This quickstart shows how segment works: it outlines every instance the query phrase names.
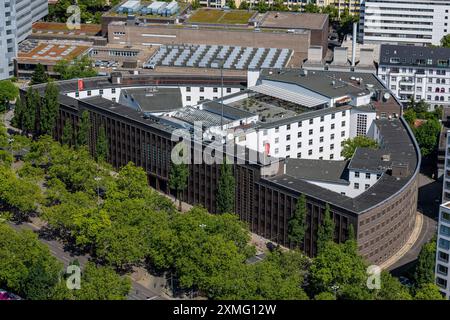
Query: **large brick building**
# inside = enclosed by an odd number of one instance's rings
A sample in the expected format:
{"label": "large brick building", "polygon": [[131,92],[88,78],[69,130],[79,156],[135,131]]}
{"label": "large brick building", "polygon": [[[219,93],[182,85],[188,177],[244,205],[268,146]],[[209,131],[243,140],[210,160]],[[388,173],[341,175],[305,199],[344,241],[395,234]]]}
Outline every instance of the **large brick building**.
{"label": "large brick building", "polygon": [[[289,246],[288,233],[288,220],[293,215],[298,198],[302,193],[306,196],[308,213],[304,249],[305,253],[311,256],[316,254],[317,227],[322,223],[326,204],[330,205],[335,225],[335,240],[341,242],[347,240],[349,227],[353,225],[357,238],[360,253],[370,262],[382,263],[400,249],[408,240],[414,227],[417,206],[418,174],[420,163],[420,152],[413,136],[403,118],[389,118],[373,120],[374,134],[381,147],[372,154],[363,150],[357,152],[349,163],[328,160],[330,165],[311,165],[311,161],[322,161],[326,160],[289,159],[264,156],[257,161],[248,161],[252,150],[247,148],[230,156],[246,161],[235,161],[233,168],[236,181],[235,212],[248,224],[251,231],[283,245]],[[68,119],[76,126],[84,109],[90,113],[91,127],[89,147],[93,153],[100,125],[105,127],[109,143],[109,162],[117,169],[131,161],[145,169],[151,186],[166,193],[171,192],[168,186],[171,150],[177,142],[171,140],[171,134],[181,118],[175,119],[177,115],[149,116],[143,112],[118,103],[117,94],[124,88],[175,86],[189,92],[195,87],[200,87],[200,91],[206,92],[209,87],[215,93],[221,82],[219,77],[168,75],[155,74],[150,76],[120,76],[85,79],[83,89],[78,92],[77,81],[57,82],[60,89],[60,113],[55,130],[55,139],[61,139],[64,124]],[[190,164],[188,186],[183,195],[185,201],[194,205],[202,205],[212,213],[216,212],[216,195],[220,164]],[[355,196],[348,195],[331,190],[324,185],[326,177],[340,176],[333,183],[347,183],[348,188],[358,187],[348,175],[355,174],[356,169],[361,180],[369,173],[378,172],[376,182]],[[227,88],[245,92],[245,79],[226,77],[223,84]],[[204,117],[206,110],[188,108],[191,113],[201,112]],[[213,113],[214,109],[209,109],[209,121],[217,120]],[[233,109],[226,109],[235,112],[226,119],[244,114]],[[311,174],[316,176],[320,183],[312,183]],[[320,110],[315,110],[311,114],[320,118]],[[200,151],[207,146],[193,144],[198,147]],[[43,92],[44,85],[37,85],[38,89]],[[304,127],[310,120],[305,119]]]}

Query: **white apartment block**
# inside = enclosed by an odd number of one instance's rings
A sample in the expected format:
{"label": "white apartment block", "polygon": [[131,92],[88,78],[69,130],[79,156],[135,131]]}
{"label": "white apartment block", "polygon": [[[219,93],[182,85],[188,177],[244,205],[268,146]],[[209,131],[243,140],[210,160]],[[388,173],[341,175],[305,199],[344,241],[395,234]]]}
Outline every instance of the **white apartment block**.
{"label": "white apartment block", "polygon": [[412,97],[416,100],[424,100],[430,105],[431,109],[441,106],[450,105],[450,49],[444,48],[434,48],[411,46],[381,45],[378,72],[378,76],[385,85],[404,103],[408,102]]}
{"label": "white apartment block", "polygon": [[450,1],[446,0],[363,0],[361,4],[360,13],[360,41],[364,43],[383,43],[417,45],[439,45],[442,37],[450,32],[449,19]]}
{"label": "white apartment block", "polygon": [[35,1],[27,0],[0,0],[0,79],[5,79],[13,76],[14,68],[13,60],[16,56],[18,43],[24,40],[32,31],[32,23],[41,19],[48,14],[48,4],[47,0],[39,0]]}

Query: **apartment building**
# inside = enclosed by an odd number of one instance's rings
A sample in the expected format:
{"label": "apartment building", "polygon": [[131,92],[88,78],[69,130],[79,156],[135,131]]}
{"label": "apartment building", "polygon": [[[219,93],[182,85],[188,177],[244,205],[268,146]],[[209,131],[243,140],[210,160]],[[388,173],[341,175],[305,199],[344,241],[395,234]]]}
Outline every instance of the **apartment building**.
{"label": "apartment building", "polygon": [[39,0],[35,1],[27,0],[0,0],[0,79],[5,79],[14,75],[14,63],[13,59],[16,57],[18,50],[18,43],[22,41],[31,33],[32,27],[32,23],[41,19],[48,14],[48,4],[47,0]]}
{"label": "apartment building", "polygon": [[411,46],[385,45],[381,45],[378,71],[378,75],[382,82],[398,97],[401,102],[406,103],[412,98],[416,100],[425,100],[433,109],[439,106],[445,106],[450,104],[450,49],[446,48],[438,48]]}
{"label": "apartment building", "polygon": [[364,0],[361,2],[360,15],[360,41],[364,43],[383,43],[417,45],[439,45],[442,37],[450,32],[449,24],[449,19],[450,1],[445,0]]}

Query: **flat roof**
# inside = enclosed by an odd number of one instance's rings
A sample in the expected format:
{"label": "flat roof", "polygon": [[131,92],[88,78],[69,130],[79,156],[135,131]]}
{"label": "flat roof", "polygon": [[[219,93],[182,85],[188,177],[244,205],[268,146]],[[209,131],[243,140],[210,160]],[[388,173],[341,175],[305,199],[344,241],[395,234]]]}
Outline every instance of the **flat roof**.
{"label": "flat roof", "polygon": [[35,22],[32,26],[32,31],[36,33],[48,33],[59,34],[57,33],[68,35],[98,35],[101,31],[101,24],[80,24],[80,29],[69,29],[66,23],[46,22]]}
{"label": "flat roof", "polygon": [[155,86],[154,87],[140,88],[128,88],[121,90],[119,101],[119,103],[126,103],[126,101],[131,102],[135,105],[137,105],[141,111],[150,113],[155,112],[166,112],[175,110],[183,107],[181,92],[180,88],[171,88]]}
{"label": "flat roof", "polygon": [[198,23],[217,24],[230,25],[237,24],[241,24],[246,25],[249,21],[256,13],[256,11],[238,10],[228,10],[212,8],[200,8],[192,13],[192,15],[188,18],[187,23]]}
{"label": "flat roof", "polygon": [[26,40],[19,44],[18,58],[26,60],[33,60],[45,62],[56,62],[62,60],[72,60],[86,52],[90,48],[87,46],[78,45],[76,44],[64,43],[56,44],[58,43],[41,42],[33,40]]}
{"label": "flat roof", "polygon": [[[281,70],[263,69],[261,73],[261,77],[263,81],[266,80],[288,83],[298,85],[326,97],[333,98],[349,95],[368,94],[371,92],[366,88],[366,84],[370,84],[375,88],[383,88],[377,79],[373,74],[350,72],[323,71],[305,70],[301,71],[298,69],[285,69]],[[362,78],[361,82],[354,80],[354,78]]]}
{"label": "flat roof", "polygon": [[348,184],[348,174],[346,169],[349,161],[320,160],[310,159],[289,158],[285,160],[286,166],[286,174],[296,178],[317,181],[329,182],[341,184]]}
{"label": "flat roof", "polygon": [[328,24],[326,24],[328,20],[328,15],[326,14],[311,13],[289,12],[268,12],[263,18],[261,23],[261,27],[266,28],[272,28],[295,29],[319,29],[328,28]]}

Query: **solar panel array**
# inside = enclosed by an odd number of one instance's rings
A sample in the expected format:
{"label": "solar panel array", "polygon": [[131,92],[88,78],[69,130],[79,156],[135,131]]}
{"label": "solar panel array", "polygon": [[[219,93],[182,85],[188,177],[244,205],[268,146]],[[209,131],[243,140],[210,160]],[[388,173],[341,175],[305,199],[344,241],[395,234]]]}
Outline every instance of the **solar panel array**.
{"label": "solar panel array", "polygon": [[153,68],[157,66],[191,67],[206,68],[219,68],[223,62],[223,69],[235,69],[240,70],[266,68],[281,68],[285,67],[293,51],[289,49],[265,48],[261,48],[234,46],[204,45],[164,45],[144,64],[144,68]]}

